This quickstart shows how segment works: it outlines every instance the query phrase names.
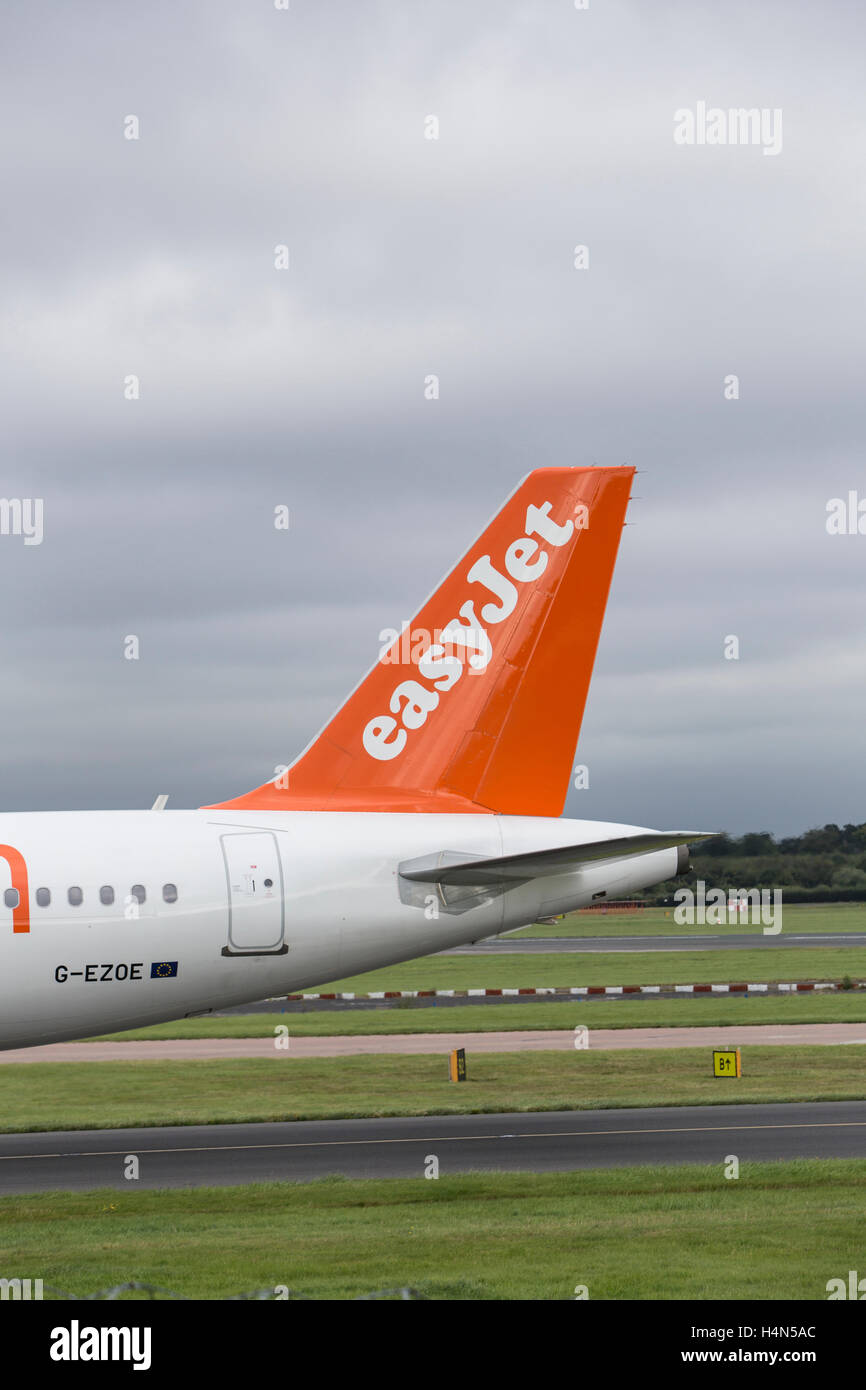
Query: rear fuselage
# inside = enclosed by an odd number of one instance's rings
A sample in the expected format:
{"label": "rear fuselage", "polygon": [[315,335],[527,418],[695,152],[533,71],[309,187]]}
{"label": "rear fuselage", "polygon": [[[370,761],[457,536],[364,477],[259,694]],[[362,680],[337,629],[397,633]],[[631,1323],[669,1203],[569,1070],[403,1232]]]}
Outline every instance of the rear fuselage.
{"label": "rear fuselage", "polygon": [[642,828],[586,821],[465,814],[199,811],[29,813],[0,815],[0,1048],[25,1046],[141,1026],[305,988],[479,939],[588,903],[601,893],[617,897],[672,877],[677,871],[677,849],[667,849],[534,880],[495,894],[480,893],[471,909],[452,914],[434,888],[406,902],[399,874],[400,863],[440,850],[491,857],[614,838]]}

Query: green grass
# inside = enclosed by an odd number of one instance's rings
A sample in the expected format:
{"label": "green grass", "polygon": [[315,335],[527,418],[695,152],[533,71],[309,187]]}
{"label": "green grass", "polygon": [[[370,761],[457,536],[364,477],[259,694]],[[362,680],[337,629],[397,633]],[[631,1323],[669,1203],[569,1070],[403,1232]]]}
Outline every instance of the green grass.
{"label": "green grass", "polygon": [[866,1022],[866,991],[845,993],[749,997],[689,996],[674,1000],[659,997],[645,1000],[598,1000],[424,1007],[415,1003],[369,1009],[336,1011],[310,1006],[309,1011],[236,1015],[182,1020],[105,1036],[108,1040],[122,1041],[187,1039],[273,1037],[276,1025],[287,1026],[291,1035],[299,1037],[348,1036],[499,1031],[568,1028],[583,1022],[594,1028],[673,1027],[849,1022]]}
{"label": "green grass", "polygon": [[[760,932],[762,927],[745,923],[721,926],[679,925],[674,921],[674,908],[648,908],[641,912],[575,912],[561,919],[554,926],[537,924],[512,934],[509,939],[525,938],[682,935],[706,935]],[[795,904],[788,906],[782,903],[782,935],[807,933],[866,932],[866,903],[834,904]]]}
{"label": "green grass", "polygon": [[827,1281],[863,1266],[865,1162],[804,1159],[785,1163],[742,1163],[738,1180],[726,1180],[719,1165],[599,1170],[558,1174],[487,1174],[376,1181],[329,1180],[307,1184],[275,1184],[187,1190],[62,1193],[0,1198],[5,1271],[19,1270],[78,1296],[138,1279],[196,1299],[216,1299],[281,1285],[316,1299],[349,1298],[380,1289],[411,1285],[429,1297],[454,1300],[509,1299],[572,1300],[577,1285],[586,1285],[590,1299],[673,1299],[824,1300]]}
{"label": "green grass", "polygon": [[[339,1059],[294,1059],[290,1051],[275,1053],[273,1059],[6,1064],[0,1068],[0,1110],[3,1132],[300,1119],[583,1109],[771,1101],[806,1101],[863,1098],[866,1093],[866,1056],[859,1046],[802,1047],[750,1046],[743,1049],[743,1078],[727,1081],[711,1077],[711,1047],[651,1050],[468,1054],[469,1081],[458,1085],[448,1081],[445,1045],[440,1055],[382,1055]],[[731,1045],[724,1029],[720,1029],[716,1046]]]}
{"label": "green grass", "polygon": [[462,956],[437,956],[425,957],[322,985],[318,992],[348,992],[365,993],[387,990],[494,988],[506,987],[795,981],[840,979],[847,974],[856,979],[866,979],[866,948],[790,948],[778,947],[710,952],[663,952],[640,955],[617,953]]}

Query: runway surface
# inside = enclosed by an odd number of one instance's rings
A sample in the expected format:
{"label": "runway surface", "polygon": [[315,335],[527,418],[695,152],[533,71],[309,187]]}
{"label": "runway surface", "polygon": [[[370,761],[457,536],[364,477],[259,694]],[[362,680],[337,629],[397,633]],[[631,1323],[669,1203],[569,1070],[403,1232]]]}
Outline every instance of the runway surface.
{"label": "runway surface", "polygon": [[[545,1172],[637,1164],[722,1163],[732,1153],[741,1161],[821,1157],[866,1158],[866,1101],[849,1102],[633,1109],[595,1111],[225,1125],[7,1135],[0,1138],[0,1194],[61,1190],[218,1186],[278,1180],[303,1181],[338,1174],[356,1178],[422,1177],[429,1155],[437,1156],[440,1175],[482,1170]],[[122,1175],[128,1155],[139,1157],[139,1179],[132,1183]]]}
{"label": "runway surface", "polygon": [[[270,1059],[284,1063],[292,1059],[346,1057],[385,1054],[443,1054],[461,1047],[476,1053],[571,1050],[575,1048],[575,1031],[571,1029],[306,1037],[288,1035],[289,1048],[277,1048],[272,1034],[256,1038],[64,1043],[0,1052],[0,1063],[30,1063],[43,1062],[88,1063],[97,1061]],[[600,1029],[589,1027],[583,1014],[574,1014],[578,1025],[588,1027],[588,1045],[591,1050],[651,1049],[705,1046],[866,1044],[866,1023],[732,1025],[668,1028]]]}
{"label": "runway surface", "polygon": [[643,953],[738,949],[760,947],[779,947],[866,946],[866,933],[845,933],[787,934],[783,931],[776,935],[750,934],[648,936],[526,938],[488,940],[438,953],[442,955],[536,954],[620,952],[639,954]]}

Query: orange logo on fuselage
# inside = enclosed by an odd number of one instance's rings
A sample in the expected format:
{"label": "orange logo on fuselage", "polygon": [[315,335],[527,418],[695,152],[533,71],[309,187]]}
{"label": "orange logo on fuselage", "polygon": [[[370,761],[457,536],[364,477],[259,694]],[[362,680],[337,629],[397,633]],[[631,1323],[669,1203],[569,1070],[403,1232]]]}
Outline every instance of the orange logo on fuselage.
{"label": "orange logo on fuselage", "polygon": [[5,859],[9,865],[11,877],[11,887],[18,892],[18,904],[12,908],[13,933],[29,933],[30,928],[29,913],[29,893],[27,867],[23,855],[12,846],[0,844],[0,858]]}

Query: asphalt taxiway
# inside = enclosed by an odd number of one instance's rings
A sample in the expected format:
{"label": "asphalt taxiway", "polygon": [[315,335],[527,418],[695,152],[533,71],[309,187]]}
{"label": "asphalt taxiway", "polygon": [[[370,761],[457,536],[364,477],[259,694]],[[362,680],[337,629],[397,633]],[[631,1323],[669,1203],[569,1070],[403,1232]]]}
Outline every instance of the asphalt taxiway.
{"label": "asphalt taxiway", "polygon": [[[829,1157],[866,1159],[866,1101],[629,1109],[194,1126],[6,1135],[0,1137],[0,1194],[58,1190],[202,1187],[273,1181],[303,1181],[335,1175],[357,1178],[415,1177],[422,1179],[429,1155],[438,1158],[440,1176],[471,1171],[568,1171],[588,1168],[689,1163],[722,1164],[733,1152],[742,1164],[750,1161]],[[123,1175],[131,1154],[139,1158],[139,1179],[133,1184]]]}

